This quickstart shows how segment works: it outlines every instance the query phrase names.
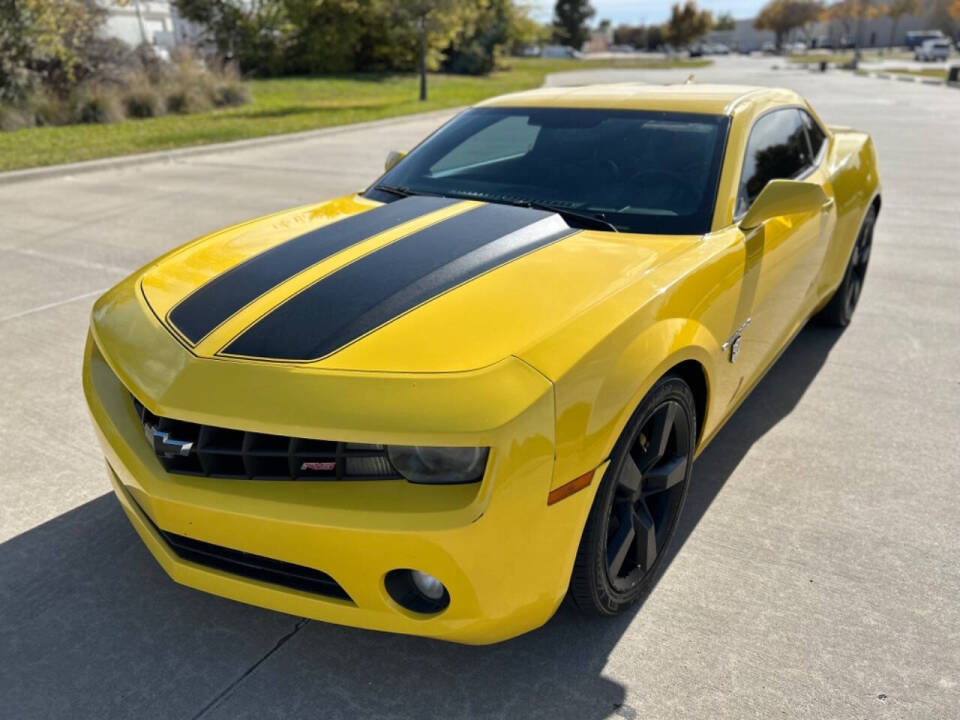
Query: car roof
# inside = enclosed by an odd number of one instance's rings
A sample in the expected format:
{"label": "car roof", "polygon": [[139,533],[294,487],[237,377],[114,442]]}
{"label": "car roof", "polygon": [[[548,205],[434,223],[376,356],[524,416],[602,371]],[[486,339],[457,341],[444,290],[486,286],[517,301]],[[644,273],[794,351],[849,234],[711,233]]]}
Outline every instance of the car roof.
{"label": "car roof", "polygon": [[692,83],[670,85],[655,85],[636,83],[623,83],[568,87],[551,87],[505,95],[480,102],[477,107],[518,107],[522,106],[650,110],[732,115],[744,106],[763,107],[785,104],[806,104],[797,93],[785,89],[732,85]]}

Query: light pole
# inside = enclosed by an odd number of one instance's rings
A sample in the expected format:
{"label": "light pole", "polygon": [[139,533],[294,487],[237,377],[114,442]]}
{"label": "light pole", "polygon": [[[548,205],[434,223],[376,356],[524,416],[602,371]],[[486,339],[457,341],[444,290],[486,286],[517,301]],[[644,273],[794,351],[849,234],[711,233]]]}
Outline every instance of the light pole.
{"label": "light pole", "polygon": [[140,3],[140,0],[134,0],[134,5],[138,20],[140,31],[142,44],[148,44],[147,36]]}
{"label": "light pole", "polygon": [[426,30],[426,10],[420,14],[418,21],[419,27],[419,56],[420,84],[419,101],[427,101],[426,55],[426,40],[425,36]]}
{"label": "light pole", "polygon": [[866,12],[866,0],[855,0],[854,7],[857,13],[857,22],[855,34],[855,49],[853,61],[853,70],[857,69],[862,56],[861,51],[861,37],[863,33],[863,23]]}

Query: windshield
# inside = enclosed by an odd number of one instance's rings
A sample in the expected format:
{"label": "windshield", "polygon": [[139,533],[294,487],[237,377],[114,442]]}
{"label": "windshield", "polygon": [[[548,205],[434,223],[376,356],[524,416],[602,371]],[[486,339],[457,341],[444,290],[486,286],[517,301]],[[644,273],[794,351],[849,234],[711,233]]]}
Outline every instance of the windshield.
{"label": "windshield", "polygon": [[387,202],[403,194],[436,194],[515,204],[546,205],[567,213],[566,218],[571,225],[594,217],[624,232],[680,234],[703,234],[710,229],[728,123],[725,116],[643,111],[560,108],[479,108],[466,111],[436,132],[381,178],[367,196]]}

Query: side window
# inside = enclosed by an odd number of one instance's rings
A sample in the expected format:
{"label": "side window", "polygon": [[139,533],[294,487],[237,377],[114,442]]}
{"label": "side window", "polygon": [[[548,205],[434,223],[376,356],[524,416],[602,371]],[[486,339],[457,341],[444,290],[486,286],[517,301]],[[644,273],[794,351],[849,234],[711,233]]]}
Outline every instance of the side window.
{"label": "side window", "polygon": [[799,110],[791,108],[772,112],[757,120],[749,137],[740,184],[736,214],[744,213],[771,179],[793,179],[806,170],[812,162],[803,123]]}
{"label": "side window", "polygon": [[431,175],[440,176],[462,170],[480,162],[488,163],[523,155],[531,150],[540,128],[527,123],[527,117],[520,115],[506,117],[481,130],[454,148],[429,168]]}
{"label": "side window", "polygon": [[806,129],[810,144],[812,156],[814,160],[818,157],[821,150],[826,139],[824,132],[812,117],[806,111],[801,111],[801,115]]}

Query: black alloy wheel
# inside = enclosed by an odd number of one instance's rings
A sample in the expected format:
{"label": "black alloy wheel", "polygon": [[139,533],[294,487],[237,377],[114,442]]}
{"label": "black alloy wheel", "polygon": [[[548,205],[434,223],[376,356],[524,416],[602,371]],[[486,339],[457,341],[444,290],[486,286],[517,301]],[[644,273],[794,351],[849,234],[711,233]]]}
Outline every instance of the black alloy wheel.
{"label": "black alloy wheel", "polygon": [[848,325],[857,306],[863,287],[870,257],[877,213],[874,205],[866,214],[853,247],[843,280],[833,297],[818,315],[817,319],[825,324],[841,327]]}
{"label": "black alloy wheel", "polygon": [[676,529],[690,481],[696,437],[695,404],[691,389],[681,378],[669,375],[659,381],[643,400],[618,441],[596,497],[581,540],[570,586],[570,598],[582,611],[604,615],[616,614],[633,604],[650,585],[663,565],[667,547]]}

